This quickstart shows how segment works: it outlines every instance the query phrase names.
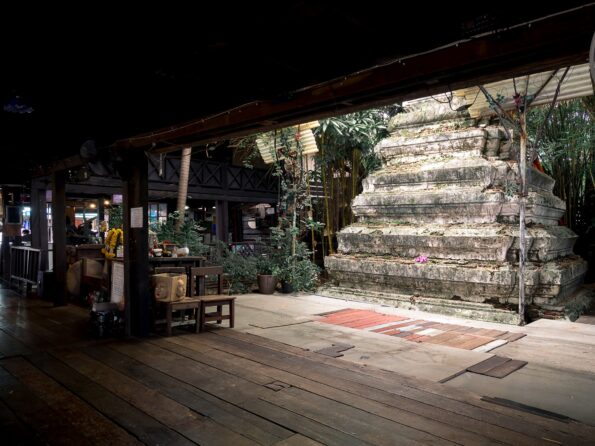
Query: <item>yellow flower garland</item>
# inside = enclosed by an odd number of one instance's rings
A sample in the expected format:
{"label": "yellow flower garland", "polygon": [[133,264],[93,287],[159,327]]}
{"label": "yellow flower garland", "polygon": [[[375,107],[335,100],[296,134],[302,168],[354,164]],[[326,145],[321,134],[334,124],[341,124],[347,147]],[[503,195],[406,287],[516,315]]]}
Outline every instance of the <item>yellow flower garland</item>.
{"label": "yellow flower garland", "polygon": [[118,228],[114,228],[109,231],[106,237],[105,246],[102,251],[106,258],[114,258],[116,255],[118,246],[124,243],[123,234],[123,230]]}

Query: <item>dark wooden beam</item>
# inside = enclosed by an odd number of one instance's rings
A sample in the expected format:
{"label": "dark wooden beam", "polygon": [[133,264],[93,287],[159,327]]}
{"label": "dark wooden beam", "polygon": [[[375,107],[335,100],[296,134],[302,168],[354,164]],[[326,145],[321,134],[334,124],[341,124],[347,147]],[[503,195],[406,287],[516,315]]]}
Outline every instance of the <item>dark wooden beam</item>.
{"label": "dark wooden beam", "polygon": [[[144,337],[149,335],[150,327],[150,310],[151,298],[149,284],[148,236],[148,178],[147,159],[143,151],[127,156],[129,165],[129,177],[124,178],[123,209],[124,223],[124,249],[126,316],[127,334]],[[132,208],[141,208],[142,216],[142,227],[132,227],[131,212]]]}
{"label": "dark wooden beam", "polygon": [[174,151],[188,145],[202,144],[227,138],[244,136],[287,126],[308,120],[317,119],[371,107],[491,82],[529,73],[533,73],[586,62],[595,22],[595,4],[588,5],[526,24],[510,27],[496,32],[462,41],[425,53],[403,57],[399,61],[365,70],[292,93],[291,97],[277,100],[257,101],[219,114],[118,141],[114,144],[119,149],[150,148],[153,153]]}
{"label": "dark wooden beam", "polygon": [[55,288],[53,296],[53,301],[55,306],[66,305],[66,269],[67,265],[66,256],[66,216],[65,197],[66,171],[60,170],[53,173],[52,206],[53,249],[53,269],[55,277]]}
{"label": "dark wooden beam", "polygon": [[217,239],[225,243],[229,242],[228,241],[229,223],[229,205],[228,201],[224,200],[216,200],[216,233]]}
{"label": "dark wooden beam", "polygon": [[48,165],[44,166],[40,166],[32,172],[32,177],[41,177],[53,174],[54,172],[77,168],[82,166],[86,164],[86,161],[79,155],[75,155],[67,158],[62,159]]}
{"label": "dark wooden beam", "polygon": [[31,247],[43,250],[41,257],[40,267],[41,271],[47,270],[48,250],[48,228],[46,194],[47,184],[33,180],[31,190]]}

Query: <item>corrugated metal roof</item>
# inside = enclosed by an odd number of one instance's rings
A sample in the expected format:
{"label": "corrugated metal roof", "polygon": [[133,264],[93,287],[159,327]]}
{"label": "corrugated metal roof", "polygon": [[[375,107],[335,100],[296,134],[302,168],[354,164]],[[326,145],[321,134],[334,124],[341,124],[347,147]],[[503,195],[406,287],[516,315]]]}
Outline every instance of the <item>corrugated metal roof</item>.
{"label": "corrugated metal roof", "polygon": [[[560,101],[593,95],[593,85],[588,64],[571,66],[561,85],[557,100]],[[493,98],[503,97],[505,99],[500,103],[505,110],[509,110],[515,108],[513,97],[515,93],[514,84],[516,83],[517,92],[523,93],[527,80],[527,75],[506,80],[484,85]],[[464,96],[466,101],[470,106],[469,112],[472,117],[488,116],[496,113],[490,107],[486,98],[480,91],[478,86],[453,92],[457,96]],[[551,103],[553,99],[560,80],[566,68],[560,68],[530,105],[532,106]],[[529,94],[534,95],[548,79],[552,75],[553,71],[529,75],[528,88]]]}
{"label": "corrugated metal roof", "polygon": [[[307,155],[317,153],[318,149],[317,144],[312,129],[317,127],[320,125],[318,121],[314,121],[290,127],[299,132],[302,149],[302,155]],[[274,132],[270,132],[256,139],[256,143],[262,158],[266,164],[270,164],[277,160],[283,159],[283,157],[278,157],[275,152],[275,148],[279,149],[279,141],[277,141],[277,146],[275,146]],[[294,141],[292,149],[297,150],[296,144]]]}

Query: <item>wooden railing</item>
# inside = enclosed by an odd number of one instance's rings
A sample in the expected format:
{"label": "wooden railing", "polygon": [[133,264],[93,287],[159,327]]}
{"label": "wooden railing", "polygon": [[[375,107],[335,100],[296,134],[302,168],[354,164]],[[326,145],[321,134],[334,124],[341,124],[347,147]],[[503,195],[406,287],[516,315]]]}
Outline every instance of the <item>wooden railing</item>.
{"label": "wooden railing", "polygon": [[40,266],[42,250],[23,246],[11,246],[10,269],[10,285],[12,286],[15,281],[20,290],[22,285],[25,285],[25,292],[29,291],[32,285],[37,283]]}
{"label": "wooden railing", "polygon": [[261,242],[251,241],[249,242],[234,242],[230,244],[230,248],[232,252],[239,254],[244,257],[248,257],[263,254],[265,245]]}

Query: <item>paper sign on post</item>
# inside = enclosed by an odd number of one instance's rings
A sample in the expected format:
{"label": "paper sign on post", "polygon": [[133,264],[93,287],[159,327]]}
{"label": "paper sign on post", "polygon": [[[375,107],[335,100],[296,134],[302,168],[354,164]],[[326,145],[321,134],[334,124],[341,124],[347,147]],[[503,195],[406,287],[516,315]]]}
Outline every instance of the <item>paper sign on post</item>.
{"label": "paper sign on post", "polygon": [[136,207],[130,209],[130,224],[131,228],[143,228],[143,207]]}

